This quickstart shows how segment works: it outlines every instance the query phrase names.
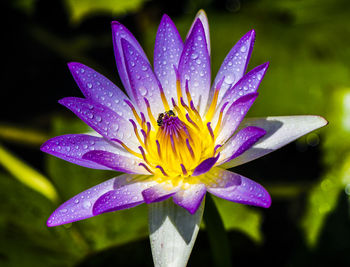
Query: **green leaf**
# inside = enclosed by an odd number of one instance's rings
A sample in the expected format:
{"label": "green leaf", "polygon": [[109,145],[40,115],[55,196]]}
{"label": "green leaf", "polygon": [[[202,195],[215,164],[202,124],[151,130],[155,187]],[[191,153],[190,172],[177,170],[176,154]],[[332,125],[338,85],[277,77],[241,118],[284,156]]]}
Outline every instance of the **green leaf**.
{"label": "green leaf", "polygon": [[350,89],[345,88],[336,90],[329,98],[330,102],[330,111],[328,116],[331,123],[325,130],[326,141],[323,143],[324,159],[324,163],[327,168],[327,172],[323,176],[310,192],[308,199],[307,209],[302,221],[302,227],[305,233],[307,243],[311,246],[315,246],[317,242],[327,217],[335,208],[339,199],[339,195],[343,190],[346,185],[350,183],[350,141],[349,137],[350,133]]}
{"label": "green leaf", "polygon": [[21,160],[16,157],[3,147],[0,144],[0,164],[11,173],[14,177],[27,186],[40,193],[55,203],[57,202],[58,198],[57,192],[51,182],[44,176],[30,166],[25,163]]}
{"label": "green leaf", "polygon": [[204,220],[206,231],[207,231],[211,249],[213,256],[213,261],[215,266],[227,267],[232,266],[232,263],[230,255],[230,250],[228,237],[219,213],[212,198],[211,194],[207,194],[206,199],[206,207],[204,215]]}
{"label": "green leaf", "polygon": [[83,18],[89,15],[100,13],[106,13],[114,15],[114,16],[124,14],[128,12],[132,12],[137,10],[142,5],[145,0],[130,0],[126,1],[122,0],[98,0],[100,1],[92,0],[66,0],[67,6],[70,12],[72,21],[76,22],[80,22]]}
{"label": "green leaf", "polygon": [[75,241],[70,232],[62,231],[64,229],[47,228],[46,221],[54,206],[48,199],[22,184],[8,175],[0,173],[0,208],[1,212],[0,223],[0,265],[4,267],[17,266],[49,266],[72,266],[81,256],[86,254],[86,251]]}
{"label": "green leaf", "polygon": [[221,216],[224,226],[226,230],[237,230],[242,232],[249,236],[252,240],[258,243],[262,242],[263,238],[260,227],[261,227],[262,218],[260,212],[256,209],[240,204],[232,202],[213,196],[214,201]]}

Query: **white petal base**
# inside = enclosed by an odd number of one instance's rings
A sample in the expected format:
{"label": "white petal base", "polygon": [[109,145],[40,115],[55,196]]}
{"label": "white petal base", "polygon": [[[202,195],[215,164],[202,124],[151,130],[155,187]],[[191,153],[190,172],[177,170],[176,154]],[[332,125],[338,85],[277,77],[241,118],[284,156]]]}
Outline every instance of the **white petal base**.
{"label": "white petal base", "polygon": [[168,200],[156,203],[149,204],[149,221],[150,239],[153,259],[155,267],[182,267],[186,266],[198,233],[204,209],[204,199],[195,214],[191,215],[188,211],[174,203],[171,198]]}

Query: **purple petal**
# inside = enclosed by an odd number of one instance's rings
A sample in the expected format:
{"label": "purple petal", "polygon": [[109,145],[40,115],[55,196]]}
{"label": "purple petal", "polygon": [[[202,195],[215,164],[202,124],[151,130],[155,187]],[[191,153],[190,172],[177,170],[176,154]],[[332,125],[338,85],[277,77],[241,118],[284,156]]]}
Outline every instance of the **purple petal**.
{"label": "purple petal", "polygon": [[65,224],[84,219],[94,216],[93,212],[93,208],[95,201],[108,191],[116,189],[124,185],[129,183],[129,180],[137,176],[127,175],[122,175],[104,182],[89,189],[77,195],[64,203],[53,212],[49,218],[46,225],[50,227]]}
{"label": "purple petal", "polygon": [[[220,89],[218,99],[218,103],[222,98],[227,90],[237,83],[243,76],[247,68],[251,54],[253,49],[255,38],[255,31],[251,30],[242,37],[230,51],[224,60],[218,72],[213,85],[216,86],[224,77],[224,81]],[[214,92],[213,88],[211,92]]]}
{"label": "purple petal", "polygon": [[256,142],[266,134],[265,130],[261,128],[252,126],[247,127],[242,129],[236,134],[227,141],[220,152],[221,156],[220,160],[217,165],[219,165],[231,160],[239,156],[254,145]]}
{"label": "purple petal", "polygon": [[121,39],[122,49],[124,54],[125,62],[126,67],[131,87],[135,101],[139,108],[147,114],[147,107],[143,98],[147,98],[149,102],[152,109],[153,114],[159,115],[158,114],[164,111],[164,107],[162,103],[160,92],[160,84],[153,72],[150,63],[142,57],[138,51],[125,39]]}
{"label": "purple petal", "polygon": [[69,109],[74,113],[87,124],[91,127],[97,132],[103,136],[109,139],[117,139],[121,140],[132,149],[134,148],[137,149],[138,143],[136,137],[132,134],[134,130],[131,123],[124,118],[108,108],[90,100],[86,99],[79,98],[73,97],[68,97],[63,99],[58,102],[63,105]]}
{"label": "purple petal", "polygon": [[259,118],[251,118],[244,120],[241,124],[242,127],[251,126],[257,126],[263,129],[268,133],[252,147],[240,156],[222,165],[223,168],[231,168],[240,165],[258,158],[270,153],[312,131],[324,126],[328,123],[325,119],[319,116],[305,115],[301,116],[283,116]]}
{"label": "purple petal", "polygon": [[185,95],[186,80],[188,80],[189,91],[190,93],[195,107],[199,107],[199,111],[202,115],[206,107],[210,88],[210,77],[211,73],[210,66],[210,57],[208,53],[205,32],[200,19],[197,19],[189,36],[185,43],[185,45],[180,59],[179,66],[180,79],[181,81],[183,95]]}
{"label": "purple petal", "polygon": [[157,33],[155,42],[154,55],[154,71],[162,86],[164,90],[166,97],[170,103],[172,97],[176,96],[176,74],[173,66],[178,67],[179,62],[180,58],[183,48],[183,43],[181,38],[178,32],[176,27],[170,18],[166,15],[164,15],[160,23]]}
{"label": "purple petal", "polygon": [[82,134],[70,134],[68,135],[58,136],[51,139],[47,141],[42,145],[40,149],[45,152],[57,157],[78,165],[90,168],[99,169],[110,169],[110,168],[82,158],[84,154],[92,150],[101,150],[118,153],[124,153],[103,138],[99,137]]}
{"label": "purple petal", "polygon": [[154,184],[154,182],[147,182],[144,181],[140,182],[135,182],[127,184],[119,188],[110,191],[101,196],[95,203],[93,207],[93,214],[97,215],[108,212],[131,208],[144,203],[144,200],[142,195],[142,191],[146,188]]}
{"label": "purple petal", "polygon": [[87,153],[83,155],[83,159],[91,161],[109,168],[120,172],[140,174],[150,174],[142,167],[138,165],[144,161],[131,155],[128,157],[124,155],[112,153],[107,151],[95,150]]}
{"label": "purple petal", "polygon": [[[155,202],[159,202],[167,199],[176,194],[179,189],[179,187],[173,187],[168,185],[162,184],[158,184],[142,191],[142,194],[145,202],[148,204]],[[169,187],[171,188],[166,188]]]}
{"label": "purple petal", "polygon": [[121,43],[121,38],[126,40],[133,45],[133,46],[138,52],[141,57],[146,61],[148,61],[147,57],[139,43],[126,27],[117,21],[112,21],[112,27],[113,43],[116,62],[120,78],[129,97],[135,102],[134,96],[132,92],[131,83],[130,85],[129,79],[126,68],[125,61],[123,54],[123,51]]}
{"label": "purple petal", "polygon": [[215,164],[219,158],[220,157],[220,153],[215,157],[209,158],[201,162],[194,170],[192,176],[198,176],[209,171]]}
{"label": "purple petal", "polygon": [[227,171],[222,169],[216,168],[211,173],[214,179],[216,179],[217,183],[207,186],[207,191],[221,198],[231,201],[239,203],[262,207],[266,208],[270,207],[271,203],[271,198],[268,192],[259,184],[247,178],[235,173]]}
{"label": "purple petal", "polygon": [[204,10],[200,9],[202,10],[199,10],[193,22],[187,35],[186,39],[188,39],[192,31],[196,21],[198,20],[196,19],[200,19],[202,23],[205,33],[207,46],[209,55],[210,55],[210,35],[208,19],[206,14]]}
{"label": "purple petal", "polygon": [[101,104],[105,106],[118,113],[118,115],[127,117],[128,118],[132,118],[133,116],[131,109],[127,106],[123,99],[129,99],[120,89],[104,76],[92,69],[80,63],[72,62],[68,64],[68,66],[75,80],[85,97]]}
{"label": "purple petal", "polygon": [[220,103],[218,107],[219,110],[227,101],[230,105],[231,104],[235,101],[242,96],[256,92],[262,80],[269,65],[269,63],[265,63],[255,68],[249,72],[230,89],[227,90]]}
{"label": "purple petal", "polygon": [[178,205],[184,208],[190,212],[192,215],[196,212],[200,205],[206,193],[206,189],[205,185],[201,184],[194,184],[189,187],[191,188],[181,190],[176,193],[173,197],[173,201]]}
{"label": "purple petal", "polygon": [[226,140],[232,136],[250,108],[254,102],[258,95],[257,93],[253,93],[242,96],[234,102],[232,104],[227,111],[222,123],[221,129],[220,133],[217,138],[216,141],[219,145],[227,141]]}

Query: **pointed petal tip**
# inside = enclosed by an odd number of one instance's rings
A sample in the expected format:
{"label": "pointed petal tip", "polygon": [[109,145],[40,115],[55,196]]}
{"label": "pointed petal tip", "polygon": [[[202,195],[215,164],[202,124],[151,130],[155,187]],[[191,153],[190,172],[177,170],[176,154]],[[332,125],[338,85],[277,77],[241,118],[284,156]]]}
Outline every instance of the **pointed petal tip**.
{"label": "pointed petal tip", "polygon": [[319,118],[320,124],[320,128],[325,126],[329,124],[329,121],[327,120],[323,117],[318,115],[314,115],[314,116]]}
{"label": "pointed petal tip", "polygon": [[205,16],[203,17],[207,18],[207,15],[204,9],[201,9],[197,12],[196,17]]}
{"label": "pointed petal tip", "polygon": [[48,227],[53,227],[61,225],[60,223],[59,223],[55,220],[53,215],[56,214],[54,213],[56,212],[52,213],[48,219],[47,218],[46,225]]}
{"label": "pointed petal tip", "polygon": [[68,62],[67,65],[69,69],[70,69],[76,66],[77,65],[81,64],[77,62]]}
{"label": "pointed petal tip", "polygon": [[119,21],[111,21],[111,26],[113,27],[115,24],[117,26],[122,25]]}
{"label": "pointed petal tip", "polygon": [[213,167],[220,157],[220,153],[218,153],[218,155],[216,157],[208,158],[201,162],[195,169],[192,174],[192,176],[198,176],[207,172]]}
{"label": "pointed petal tip", "polygon": [[267,62],[266,62],[260,66],[262,66],[262,67],[267,69],[269,67],[270,63],[268,60]]}
{"label": "pointed petal tip", "polygon": [[161,23],[164,21],[169,21],[170,20],[171,22],[171,19],[168,15],[164,13],[161,19]]}

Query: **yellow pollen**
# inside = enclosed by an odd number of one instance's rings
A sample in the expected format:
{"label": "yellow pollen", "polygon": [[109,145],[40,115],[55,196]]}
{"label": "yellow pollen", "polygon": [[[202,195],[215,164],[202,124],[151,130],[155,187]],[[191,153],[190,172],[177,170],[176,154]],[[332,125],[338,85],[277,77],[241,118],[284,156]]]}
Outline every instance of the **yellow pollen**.
{"label": "yellow pollen", "polygon": [[135,108],[131,107],[137,122],[140,123],[142,136],[140,135],[135,122],[131,119],[136,137],[140,144],[139,149],[141,153],[134,152],[122,142],[118,141],[127,151],[144,160],[140,165],[153,175],[153,179],[160,183],[169,184],[170,188],[177,186],[181,186],[181,188],[187,188],[192,184],[197,183],[207,178],[192,177],[193,172],[200,163],[207,159],[217,155],[219,150],[215,141],[220,129],[223,112],[222,109],[214,129],[211,124],[210,120],[214,117],[217,106],[218,95],[219,89],[214,92],[213,102],[210,106],[204,120],[198,111],[200,109],[194,105],[188,86],[188,82],[186,82],[186,103],[183,97],[181,84],[178,78],[176,83],[177,101],[172,98],[172,106],[173,110],[171,110],[163,90],[161,88],[160,93],[165,110],[155,118],[153,114],[148,100],[144,98],[147,109],[149,122],[146,122],[143,113],[140,117],[136,112]]}

